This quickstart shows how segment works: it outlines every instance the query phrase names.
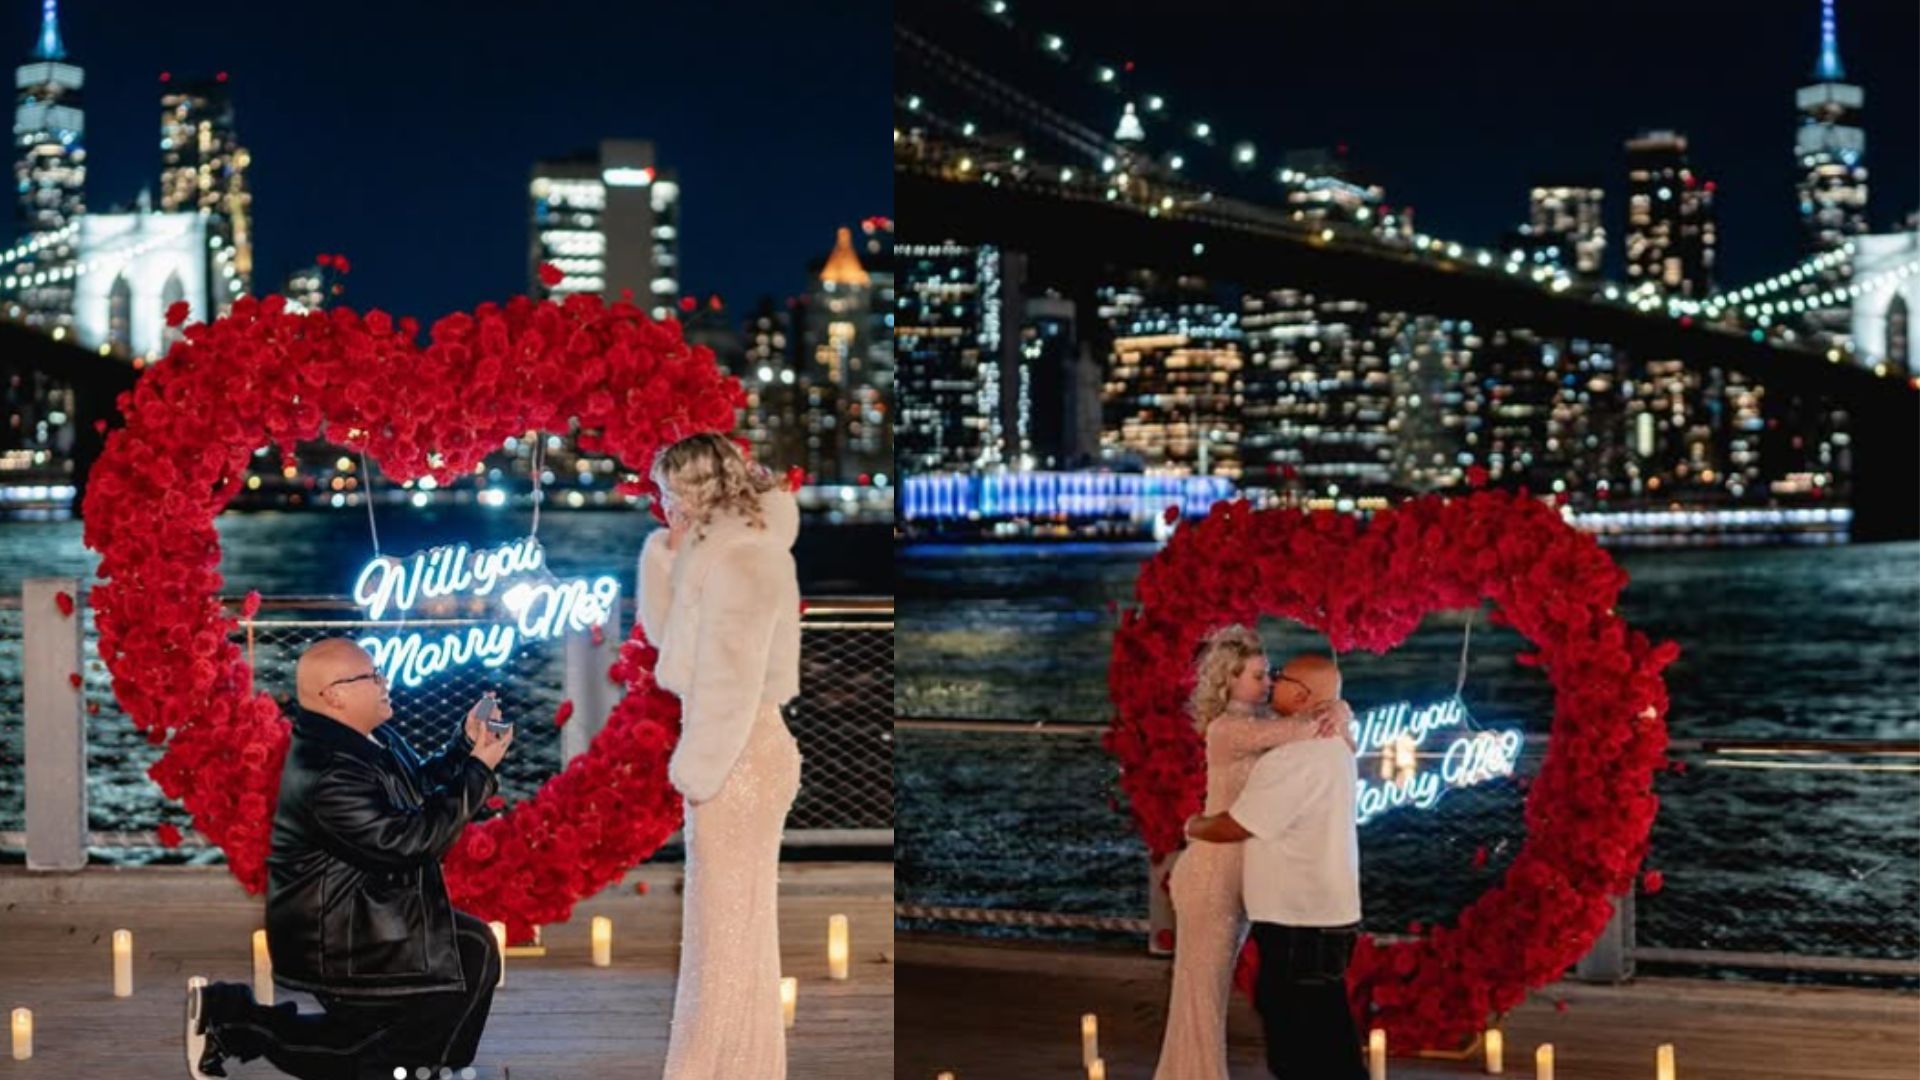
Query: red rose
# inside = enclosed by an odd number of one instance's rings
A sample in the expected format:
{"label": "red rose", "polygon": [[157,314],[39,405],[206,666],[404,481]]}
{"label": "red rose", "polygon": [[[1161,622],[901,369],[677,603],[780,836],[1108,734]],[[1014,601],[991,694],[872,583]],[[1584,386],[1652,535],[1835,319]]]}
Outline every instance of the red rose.
{"label": "red rose", "polygon": [[162,823],[156,830],[158,842],[164,847],[170,849],[178,847],[182,839],[179,829],[171,823]]}
{"label": "red rose", "polygon": [[490,809],[497,810],[502,808],[506,805],[506,801],[504,797],[497,794],[488,798],[485,805]]}
{"label": "red rose", "polygon": [[1180,519],[1180,510],[1178,506],[1174,504],[1170,504],[1164,508],[1162,515],[1162,520],[1168,525],[1173,525]]}
{"label": "red rose", "polygon": [[191,308],[187,301],[182,300],[175,302],[169,306],[165,314],[165,319],[167,327],[178,328],[185,323],[190,314]]}
{"label": "red rose", "polygon": [[565,277],[564,273],[550,263],[541,263],[538,268],[538,273],[541,283],[550,288],[558,285]]}
{"label": "red rose", "polygon": [[787,485],[789,492],[797,492],[804,484],[806,477],[805,470],[798,466],[792,466],[787,473]]}
{"label": "red rose", "polygon": [[260,609],[262,597],[257,590],[250,590],[244,597],[241,610],[244,617],[251,620]]}
{"label": "red rose", "polygon": [[1659,869],[1645,872],[1642,878],[1642,888],[1644,893],[1651,896],[1658,893],[1664,888],[1664,875]]}
{"label": "red rose", "polygon": [[643,880],[635,882],[634,890],[637,895],[647,895],[651,889],[648,882]]}
{"label": "red rose", "polygon": [[69,674],[69,681],[71,686],[76,689],[80,688],[83,684],[83,678],[79,673],[75,672]]}
{"label": "red rose", "polygon": [[1473,465],[1468,468],[1466,475],[1469,486],[1476,489],[1485,487],[1489,479],[1489,473],[1485,468],[1479,465]]}
{"label": "red rose", "polygon": [[75,607],[74,600],[71,594],[63,590],[57,592],[54,599],[56,606],[63,616],[72,616]]}
{"label": "red rose", "polygon": [[563,728],[574,712],[574,703],[569,699],[561,702],[555,714],[553,722],[556,728]]}
{"label": "red rose", "polygon": [[347,257],[343,255],[336,255],[333,260],[333,266],[336,271],[342,274],[346,274],[350,272],[350,263]]}

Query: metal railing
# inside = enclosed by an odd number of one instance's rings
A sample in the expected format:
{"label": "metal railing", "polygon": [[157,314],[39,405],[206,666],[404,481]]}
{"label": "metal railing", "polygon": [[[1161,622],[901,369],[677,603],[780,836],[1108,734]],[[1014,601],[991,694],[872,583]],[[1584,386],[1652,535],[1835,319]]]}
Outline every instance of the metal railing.
{"label": "metal railing", "polygon": [[[801,692],[785,711],[803,758],[803,781],[784,834],[788,847],[892,848],[892,603],[891,598],[811,598],[802,617]],[[501,792],[511,802],[530,796],[591,742],[621,691],[606,675],[634,611],[628,599],[598,646],[584,635],[524,646],[497,669],[477,664],[455,667],[414,687],[393,684],[394,725],[416,748],[429,753],[447,740],[469,708],[486,690],[498,694],[503,715],[517,722],[515,744],[500,768]],[[146,861],[159,854],[158,825],[171,820],[186,835],[178,847],[193,862],[217,862],[221,855],[185,828],[185,818],[146,775],[162,748],[149,745],[120,709],[97,651],[92,613],[79,608],[81,697],[88,714],[80,737],[85,752],[85,844],[98,857],[114,861]],[[344,597],[276,597],[264,599],[255,618],[240,621],[234,638],[249,656],[255,685],[289,704],[299,651],[322,637],[394,631],[398,622],[371,623]],[[26,740],[20,724],[0,727],[0,854],[28,848]],[[24,716],[28,680],[22,653],[30,630],[19,598],[0,597],[0,715]],[[409,628],[483,626],[487,620],[453,611],[404,624]],[[563,728],[553,723],[561,701],[573,701],[574,712]],[[67,664],[55,675],[64,689]]]}
{"label": "metal railing", "polygon": [[[1664,877],[1661,888],[1620,898],[1615,921],[1581,974],[1617,980],[1641,966],[1700,973],[1740,971],[1779,978],[1908,985],[1920,982],[1920,818],[1912,810],[1920,790],[1920,743],[1906,741],[1675,739],[1668,749],[1678,768],[1657,778],[1662,805],[1645,865]],[[904,740],[897,769],[904,796],[896,850],[897,920],[903,929],[945,929],[985,935],[1148,937],[1166,924],[1165,901],[1152,881],[1169,866],[1150,868],[1125,806],[1116,764],[1095,743],[1107,725],[924,715],[894,720]],[[1524,839],[1523,794],[1510,783],[1454,791],[1428,814],[1369,822],[1362,841],[1363,906],[1368,930],[1388,939],[1407,933],[1410,923],[1447,923],[1502,872]],[[1530,735],[1521,772],[1535,772],[1550,740]],[[1050,793],[1030,800],[1020,792],[1037,785]]]}

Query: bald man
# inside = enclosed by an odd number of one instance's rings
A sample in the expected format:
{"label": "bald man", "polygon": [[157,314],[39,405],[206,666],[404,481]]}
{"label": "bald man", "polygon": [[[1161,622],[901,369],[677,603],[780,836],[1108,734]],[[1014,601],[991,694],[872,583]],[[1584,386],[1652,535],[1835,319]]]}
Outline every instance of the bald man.
{"label": "bald man", "polygon": [[[1263,1021],[1269,1071],[1277,1077],[1311,1080],[1360,1080],[1364,1075],[1356,1026],[1346,998],[1345,972],[1357,935],[1360,912],[1355,806],[1357,778],[1353,747],[1345,740],[1322,738],[1292,742],[1265,752],[1252,770],[1243,791],[1227,813],[1190,819],[1186,835],[1201,842],[1245,842],[1242,891],[1260,961],[1254,1001]],[[1283,717],[1298,717],[1341,696],[1339,668],[1327,656],[1303,655],[1290,659],[1273,682],[1272,706]]]}
{"label": "bald man", "polygon": [[327,639],[305,650],[295,671],[298,699],[274,817],[265,915],[275,984],[313,994],[326,1012],[302,1014],[292,1001],[264,1008],[245,984],[215,983],[187,995],[187,1061],[190,1077],[225,1076],[225,1057],[246,1061],[263,1056],[287,1075],[344,1080],[463,1067],[472,1062],[500,969],[496,943],[486,923],[452,907],[441,872],[440,861],[498,786],[495,774],[513,734],[496,735],[471,711],[440,752],[424,761],[386,721],[393,715],[386,680],[365,650],[348,639]]}

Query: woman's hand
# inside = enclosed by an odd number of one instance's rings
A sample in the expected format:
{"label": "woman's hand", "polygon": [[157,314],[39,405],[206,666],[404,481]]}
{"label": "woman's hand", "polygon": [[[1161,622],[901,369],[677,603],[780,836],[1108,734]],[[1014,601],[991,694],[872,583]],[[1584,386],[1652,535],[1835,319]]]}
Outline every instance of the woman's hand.
{"label": "woman's hand", "polygon": [[677,552],[683,544],[688,530],[685,516],[676,507],[668,510],[667,514],[669,533],[667,541],[668,550]]}
{"label": "woman's hand", "polygon": [[1338,738],[1346,742],[1351,750],[1358,750],[1350,727],[1353,717],[1350,705],[1345,700],[1334,700],[1314,707],[1308,714],[1308,719],[1314,726],[1316,737],[1329,738]]}

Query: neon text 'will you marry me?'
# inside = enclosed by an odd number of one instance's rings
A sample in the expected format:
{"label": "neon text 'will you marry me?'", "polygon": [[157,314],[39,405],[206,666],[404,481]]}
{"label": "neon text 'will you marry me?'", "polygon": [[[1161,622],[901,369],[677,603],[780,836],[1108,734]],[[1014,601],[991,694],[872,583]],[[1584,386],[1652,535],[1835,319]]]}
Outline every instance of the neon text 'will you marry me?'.
{"label": "neon text 'will you marry me?'", "polygon": [[410,688],[453,667],[475,661],[496,669],[510,659],[518,642],[541,640],[606,624],[618,599],[618,581],[612,577],[556,579],[545,567],[544,551],[532,537],[476,552],[465,543],[442,546],[401,559],[383,556],[371,560],[358,575],[353,592],[354,602],[375,622],[394,614],[404,620],[422,600],[460,596],[483,597],[496,595],[512,621],[447,629],[414,630],[358,639],[390,682]]}

